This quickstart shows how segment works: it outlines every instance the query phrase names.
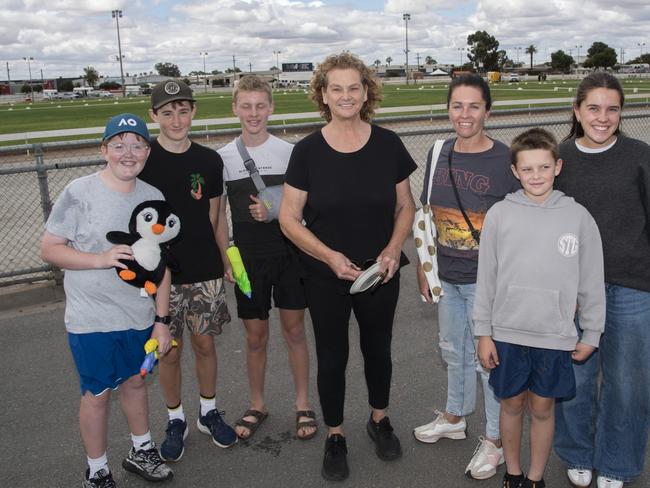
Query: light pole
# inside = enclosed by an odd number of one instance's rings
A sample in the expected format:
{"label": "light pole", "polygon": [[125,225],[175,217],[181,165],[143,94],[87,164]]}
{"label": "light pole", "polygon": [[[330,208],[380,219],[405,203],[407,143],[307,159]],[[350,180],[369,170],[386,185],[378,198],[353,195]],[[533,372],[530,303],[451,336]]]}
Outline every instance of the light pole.
{"label": "light pole", "polygon": [[206,58],[208,54],[209,53],[205,51],[201,51],[200,54],[201,55],[203,59],[203,63],[204,85],[204,93],[207,93],[207,81],[206,62]]}
{"label": "light pole", "polygon": [[31,101],[33,104],[34,100],[34,96],[32,78],[30,61],[34,60],[34,58],[30,56],[31,57],[23,57],[23,59],[27,62],[28,66],[29,75],[30,83],[29,81],[30,86],[31,96]]}
{"label": "light pole", "polygon": [[276,57],[276,76],[277,74],[276,88],[280,86],[280,78],[281,70],[279,64],[279,54],[281,54],[281,50],[273,50],[273,53]]}
{"label": "light pole", "polygon": [[406,63],[405,68],[406,82],[407,86],[409,82],[408,69],[408,64],[409,66],[408,59],[408,55],[409,51],[408,44],[408,22],[411,18],[411,16],[408,12],[403,14],[403,19],[405,23],[405,57]]}
{"label": "light pole", "polygon": [[515,47],[516,55],[516,60],[518,66],[519,64],[519,51],[523,48],[521,47]]}
{"label": "light pole", "polygon": [[643,47],[644,47],[646,43],[644,42],[639,42],[641,43],[637,43],[638,48],[639,46],[640,52],[640,57],[644,56],[643,55]]}
{"label": "light pole", "polygon": [[465,51],[465,49],[464,47],[460,47],[456,49],[459,51],[459,67],[462,68],[463,64],[463,51]]}
{"label": "light pole", "polygon": [[112,18],[115,18],[116,22],[117,33],[118,43],[118,48],[120,68],[121,80],[123,97],[126,97],[125,78],[124,80],[123,65],[122,58],[123,58],[121,50],[121,43],[119,25],[119,20],[122,16],[122,10],[112,10]]}
{"label": "light pole", "polygon": [[578,67],[580,63],[580,49],[584,46],[580,45],[575,45],[575,47],[577,50],[576,67]]}
{"label": "light pole", "polygon": [[274,50],[273,53],[276,57],[276,68],[279,73],[281,70],[279,64],[279,54],[281,54],[281,51],[279,50]]}

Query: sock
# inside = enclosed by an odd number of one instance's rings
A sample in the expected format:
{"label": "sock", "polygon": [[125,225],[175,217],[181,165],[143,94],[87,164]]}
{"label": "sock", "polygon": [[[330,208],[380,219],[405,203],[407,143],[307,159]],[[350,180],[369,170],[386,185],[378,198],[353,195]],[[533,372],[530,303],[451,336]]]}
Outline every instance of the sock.
{"label": "sock", "polygon": [[216,396],[209,398],[203,397],[205,396],[200,395],[200,412],[201,416],[205,416],[210,411],[216,409]]}
{"label": "sock", "polygon": [[87,460],[89,468],[89,478],[92,478],[96,473],[102,469],[105,469],[107,473],[109,470],[106,451],[103,455],[98,458],[94,459],[87,457]]}
{"label": "sock", "polygon": [[152,439],[151,436],[150,431],[147,431],[144,435],[136,435],[131,432],[131,435],[133,446],[136,451],[150,448]]}
{"label": "sock", "polygon": [[180,419],[178,420],[186,421],[183,409],[182,403],[180,403],[175,407],[167,407],[168,415],[169,420]]}

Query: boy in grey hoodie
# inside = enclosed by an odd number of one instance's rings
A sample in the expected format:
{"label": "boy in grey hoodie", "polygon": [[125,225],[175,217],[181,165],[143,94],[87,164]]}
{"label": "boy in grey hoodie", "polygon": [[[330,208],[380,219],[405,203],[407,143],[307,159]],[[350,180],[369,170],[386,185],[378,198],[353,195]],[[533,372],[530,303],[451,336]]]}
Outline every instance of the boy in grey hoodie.
{"label": "boy in grey hoodie", "polygon": [[[504,488],[544,488],[543,473],[551,450],[554,428],[554,399],[575,395],[575,381],[571,361],[585,361],[597,346],[605,324],[605,296],[602,248],[599,231],[594,220],[585,208],[552,186],[562,166],[556,141],[550,133],[542,129],[530,129],[514,139],[511,149],[512,170],[524,189],[508,195],[488,211],[482,231],[474,309],[475,335],[479,337],[478,354],[482,365],[491,370],[489,383],[501,401],[500,427],[507,470],[503,482]],[[527,478],[519,466],[523,414],[527,403],[530,411],[531,462]],[[579,339],[574,322],[574,314],[583,333]]]}

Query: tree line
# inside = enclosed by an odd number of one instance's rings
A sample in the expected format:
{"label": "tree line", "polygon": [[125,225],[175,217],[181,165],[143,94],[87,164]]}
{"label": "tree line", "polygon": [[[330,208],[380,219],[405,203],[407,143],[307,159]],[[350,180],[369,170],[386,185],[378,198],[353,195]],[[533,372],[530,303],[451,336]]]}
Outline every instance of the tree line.
{"label": "tree line", "polygon": [[[462,67],[488,71],[500,71],[506,68],[515,68],[524,64],[518,64],[509,58],[505,50],[500,48],[500,42],[486,31],[477,31],[467,36],[467,63],[462,63]],[[588,48],[586,58],[582,65],[587,68],[611,68],[617,64],[617,55],[615,49],[600,41],[596,41]],[[550,64],[553,69],[565,73],[569,72],[576,63],[574,57],[562,50],[557,50],[551,54]],[[160,62],[155,64],[154,68],[159,75],[174,78],[182,78],[179,66],[170,62]],[[96,87],[100,75],[94,67],[89,66],[84,69],[83,77],[89,86]],[[531,44],[523,51],[530,56],[530,69],[534,68],[534,56],[538,51],[535,45]],[[625,64],[650,63],[650,52],[631,60]],[[120,88],[120,84],[115,82],[104,82],[98,87],[108,89]],[[200,71],[192,71],[187,76],[215,74],[223,73],[217,69],[207,73]],[[430,65],[438,64],[432,56],[427,56],[423,58],[425,64]],[[225,73],[242,72],[238,67],[225,69]],[[381,60],[377,59],[373,62],[377,69],[381,65]],[[388,67],[393,60],[389,55],[385,60]],[[274,65],[270,70],[279,70]]]}

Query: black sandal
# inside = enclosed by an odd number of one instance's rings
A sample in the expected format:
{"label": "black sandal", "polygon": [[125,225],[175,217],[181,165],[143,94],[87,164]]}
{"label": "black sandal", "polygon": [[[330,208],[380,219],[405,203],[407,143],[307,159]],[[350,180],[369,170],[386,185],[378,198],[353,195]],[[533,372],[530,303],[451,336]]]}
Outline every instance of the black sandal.
{"label": "black sandal", "polygon": [[[250,439],[255,432],[260,426],[263,422],[268,416],[268,413],[262,412],[258,410],[253,409],[249,409],[236,421],[235,426],[239,426],[244,428],[248,430],[248,436],[239,435],[238,433],[238,437],[243,440]],[[254,422],[245,419],[245,417],[253,417],[257,420]]]}
{"label": "black sandal", "polygon": [[[312,438],[317,434],[318,428],[318,424],[316,420],[316,415],[314,411],[310,410],[301,410],[296,412],[296,435],[297,439],[302,440],[308,440]],[[302,436],[300,434],[301,429],[307,428],[314,427],[313,432],[306,434]],[[300,420],[301,417],[307,417],[311,420]]]}

